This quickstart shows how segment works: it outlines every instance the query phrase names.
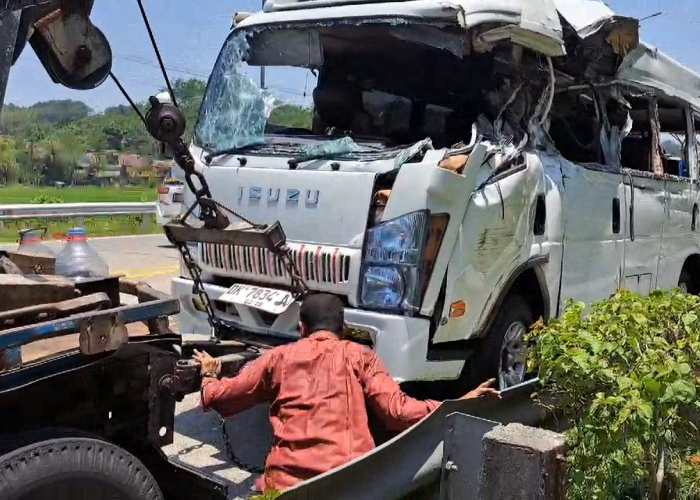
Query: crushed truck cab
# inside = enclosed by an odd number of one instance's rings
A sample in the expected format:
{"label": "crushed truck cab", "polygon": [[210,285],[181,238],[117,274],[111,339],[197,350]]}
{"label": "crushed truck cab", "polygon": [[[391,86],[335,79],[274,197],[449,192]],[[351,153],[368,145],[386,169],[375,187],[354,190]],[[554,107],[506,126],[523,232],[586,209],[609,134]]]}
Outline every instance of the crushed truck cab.
{"label": "crushed truck cab", "polygon": [[[346,317],[354,337],[374,348],[399,382],[461,379],[466,385],[495,376],[503,389],[526,379],[524,333],[540,317],[547,319],[558,311],[561,295],[564,188],[561,159],[549,134],[555,96],[583,78],[611,82],[618,76],[619,62],[638,48],[638,21],[616,16],[600,2],[518,1],[462,2],[411,1],[399,2],[294,1],[270,0],[260,14],[238,15],[210,76],[190,149],[197,170],[207,178],[213,198],[256,223],[281,222],[297,267],[310,290],[334,293],[346,302]],[[239,336],[272,345],[296,339],[299,304],[289,298],[289,274],[272,252],[254,247],[193,242],[190,246],[203,273],[202,278],[218,316]],[[253,82],[243,70],[244,65],[306,68],[317,77],[312,122],[306,129],[275,126],[268,119],[280,102]],[[184,267],[180,277],[173,280],[172,293],[183,301],[179,324],[183,334],[209,334],[210,326]],[[610,142],[605,155],[615,158],[615,145]],[[184,203],[191,205],[195,199],[188,192]]]}

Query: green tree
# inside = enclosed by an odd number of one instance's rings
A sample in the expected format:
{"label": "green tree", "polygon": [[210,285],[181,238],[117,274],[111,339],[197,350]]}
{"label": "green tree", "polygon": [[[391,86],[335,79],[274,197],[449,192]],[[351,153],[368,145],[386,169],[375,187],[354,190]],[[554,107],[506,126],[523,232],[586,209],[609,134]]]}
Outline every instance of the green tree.
{"label": "green tree", "polygon": [[[695,296],[673,292],[656,291],[647,297],[621,290],[609,300],[592,305],[588,314],[584,316],[584,303],[569,303],[562,317],[545,326],[540,322],[533,330],[532,338],[536,341],[531,363],[540,367],[540,377],[544,385],[541,400],[559,409],[574,425],[567,433],[570,449],[570,498],[621,498],[626,496],[661,498],[668,478],[685,474],[684,470],[673,470],[673,464],[690,464],[689,449],[698,444],[697,417],[700,405],[696,397],[700,386],[700,300]],[[700,498],[700,482],[695,483],[696,491],[690,491],[691,481],[680,485],[679,497]]]}
{"label": "green tree", "polygon": [[39,102],[27,108],[43,121],[53,124],[61,124],[73,121],[89,116],[92,112],[91,108],[83,102],[68,99],[62,100],[52,100]]}
{"label": "green tree", "polygon": [[16,182],[19,173],[17,161],[17,151],[15,142],[12,138],[6,137],[0,137],[0,179],[3,183],[8,184]]}
{"label": "green tree", "polygon": [[312,119],[312,113],[311,109],[306,108],[294,105],[285,104],[274,109],[272,112],[268,121],[272,124],[293,128],[311,129]]}

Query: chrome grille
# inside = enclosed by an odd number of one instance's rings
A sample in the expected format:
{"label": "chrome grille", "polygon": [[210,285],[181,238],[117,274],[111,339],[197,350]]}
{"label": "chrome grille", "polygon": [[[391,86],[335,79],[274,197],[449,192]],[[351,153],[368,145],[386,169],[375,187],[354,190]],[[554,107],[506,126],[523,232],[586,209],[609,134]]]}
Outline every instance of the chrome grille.
{"label": "chrome grille", "polygon": [[[243,277],[266,277],[277,281],[288,280],[289,276],[279,258],[266,249],[226,245],[202,244],[202,250],[201,259],[204,266],[222,271],[227,274]],[[325,285],[341,285],[349,282],[350,268],[350,256],[347,250],[336,247],[324,247],[313,245],[290,245],[292,256],[301,274],[305,281]]]}

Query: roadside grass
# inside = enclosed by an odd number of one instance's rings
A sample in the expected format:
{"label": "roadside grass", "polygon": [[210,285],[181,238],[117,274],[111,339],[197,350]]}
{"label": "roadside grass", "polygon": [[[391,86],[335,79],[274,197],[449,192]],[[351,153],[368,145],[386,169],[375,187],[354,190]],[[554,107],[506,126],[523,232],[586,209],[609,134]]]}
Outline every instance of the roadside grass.
{"label": "roadside grass", "polygon": [[56,188],[52,187],[27,187],[18,185],[4,187],[0,185],[0,204],[27,204],[35,202],[35,200],[43,198],[45,203],[79,203],[102,202],[148,202],[157,200],[157,189],[143,186],[131,187],[110,187],[84,186]]}
{"label": "roadside grass", "polygon": [[47,233],[44,240],[62,239],[69,229],[80,225],[86,228],[88,237],[137,235],[146,234],[157,234],[163,232],[162,228],[156,224],[155,215],[151,215],[145,227],[142,215],[130,216],[100,217],[84,218],[81,225],[79,218],[46,220],[38,219],[27,219],[19,221],[4,222],[0,230],[0,243],[9,243],[16,242],[18,238],[18,230],[25,228],[47,227]]}

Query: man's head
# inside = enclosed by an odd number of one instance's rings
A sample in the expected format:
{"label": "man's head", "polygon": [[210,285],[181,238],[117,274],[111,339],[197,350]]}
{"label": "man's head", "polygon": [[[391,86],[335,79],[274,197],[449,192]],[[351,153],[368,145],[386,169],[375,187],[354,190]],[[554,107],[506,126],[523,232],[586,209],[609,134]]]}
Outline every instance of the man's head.
{"label": "man's head", "polygon": [[318,293],[306,297],[303,301],[300,310],[300,319],[299,326],[302,337],[307,337],[312,334],[319,331],[329,331],[338,335],[342,333],[344,329],[344,307],[342,301],[336,296],[325,293]]}

